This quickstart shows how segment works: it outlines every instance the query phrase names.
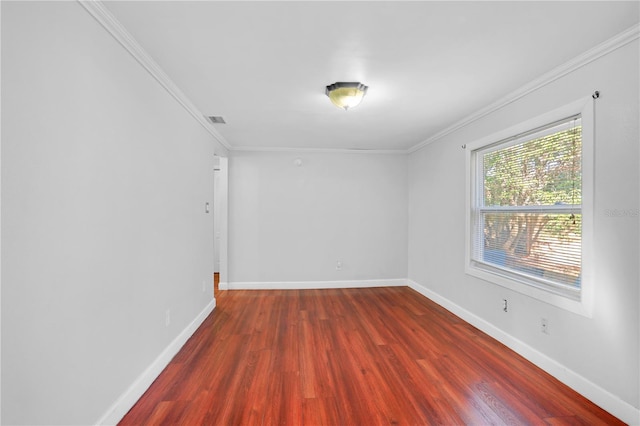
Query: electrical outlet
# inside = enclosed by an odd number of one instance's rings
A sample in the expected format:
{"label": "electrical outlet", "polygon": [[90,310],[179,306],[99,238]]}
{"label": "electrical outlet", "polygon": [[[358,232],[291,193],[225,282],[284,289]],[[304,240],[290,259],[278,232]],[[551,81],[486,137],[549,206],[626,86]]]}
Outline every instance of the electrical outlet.
{"label": "electrical outlet", "polygon": [[503,310],[504,312],[508,312],[508,301],[507,299],[503,299]]}
{"label": "electrical outlet", "polygon": [[343,266],[341,261],[339,260],[337,261],[336,262],[336,270],[342,270],[342,266]]}
{"label": "electrical outlet", "polygon": [[165,325],[167,328],[170,324],[171,318],[171,310],[169,309],[166,310],[165,321]]}
{"label": "electrical outlet", "polygon": [[540,321],[541,328],[541,332],[545,334],[549,334],[548,321],[546,318],[541,318],[541,323]]}

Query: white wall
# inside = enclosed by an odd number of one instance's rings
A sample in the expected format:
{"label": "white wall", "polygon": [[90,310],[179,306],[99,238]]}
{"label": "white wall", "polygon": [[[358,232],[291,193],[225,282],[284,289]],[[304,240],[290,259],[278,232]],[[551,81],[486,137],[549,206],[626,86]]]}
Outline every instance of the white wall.
{"label": "white wall", "polygon": [[[602,390],[601,395],[611,394],[611,400],[621,399],[630,410],[619,410],[617,414],[632,413],[640,407],[639,335],[640,319],[639,273],[637,263],[640,256],[638,216],[610,217],[608,210],[638,211],[639,205],[639,142],[638,119],[639,93],[638,44],[637,40],[449,135],[412,154],[409,160],[409,278],[463,311],[511,337],[513,342],[520,342],[570,370]],[[465,153],[461,146],[592,94],[595,89],[602,94],[596,105],[595,263],[595,306],[592,318],[574,314],[467,275],[464,271],[465,234]],[[540,317],[548,318],[550,335],[541,334]],[[509,298],[509,313],[502,312],[502,298]]]}
{"label": "white wall", "polygon": [[[234,152],[229,161],[229,283],[232,289],[234,283],[305,282],[369,280],[405,278],[407,273],[407,192],[406,155],[347,153],[286,153]],[[342,270],[336,270],[336,261],[342,261]],[[301,159],[302,165],[296,166],[295,159]]]}
{"label": "white wall", "polygon": [[[160,354],[212,302],[213,216],[204,214],[204,203],[213,197],[213,145],[211,136],[76,2],[2,2],[2,424],[94,424]],[[171,324],[165,328],[165,314],[171,309]]]}

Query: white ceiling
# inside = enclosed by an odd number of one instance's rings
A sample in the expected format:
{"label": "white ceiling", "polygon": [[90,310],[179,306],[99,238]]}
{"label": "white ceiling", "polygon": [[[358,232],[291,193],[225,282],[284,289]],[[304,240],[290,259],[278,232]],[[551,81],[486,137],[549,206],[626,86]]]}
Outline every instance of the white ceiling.
{"label": "white ceiling", "polygon": [[[118,1],[104,4],[204,115],[222,115],[228,123],[215,126],[233,148],[310,148],[392,150],[407,150],[449,126],[639,22],[639,2],[567,2],[545,1],[537,2],[339,1],[255,2],[233,1]],[[338,81],[360,81],[370,87],[361,105],[347,112],[335,108],[324,94],[325,86]]]}

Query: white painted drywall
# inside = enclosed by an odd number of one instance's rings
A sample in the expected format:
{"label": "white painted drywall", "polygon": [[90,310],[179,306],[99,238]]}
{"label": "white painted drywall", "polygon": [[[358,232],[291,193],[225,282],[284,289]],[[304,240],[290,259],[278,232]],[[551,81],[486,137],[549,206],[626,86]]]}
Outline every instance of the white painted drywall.
{"label": "white painted drywall", "polygon": [[[407,273],[407,192],[406,155],[396,155],[351,153],[233,152],[229,160],[229,270],[230,282],[300,282],[386,279],[405,278]],[[342,270],[336,270],[336,261],[342,262]]]}
{"label": "white painted drywall", "polygon": [[[554,360],[633,407],[639,408],[639,287],[639,221],[637,216],[615,217],[607,213],[613,210],[636,212],[639,207],[639,93],[638,44],[637,40],[587,65],[410,155],[409,162],[409,278]],[[602,94],[596,105],[595,259],[595,304],[592,318],[574,314],[464,274],[465,234],[465,153],[461,146],[592,94],[595,89]],[[541,316],[549,320],[549,335],[540,332]],[[504,313],[500,307],[503,298],[509,299],[509,313]]]}
{"label": "white painted drywall", "polygon": [[[2,2],[2,424],[94,424],[160,354],[212,300],[213,219],[203,209],[213,198],[213,139],[78,2]],[[170,326],[165,326],[166,311],[171,309]]]}
{"label": "white painted drywall", "polygon": [[[2,245],[2,229],[1,225],[2,221],[1,217],[2,205],[0,195],[0,379],[2,376],[2,346],[1,342],[2,318],[2,308],[1,310],[2,302],[2,253],[1,249]],[[1,36],[2,30],[1,26],[2,18],[2,5],[0,2],[0,83],[2,80],[2,75],[1,42],[2,38]],[[2,125],[0,119],[0,187],[1,189],[2,163],[1,159],[2,145]],[[0,382],[0,425],[2,422],[2,396],[1,391],[2,387]],[[2,94],[1,83],[0,86],[0,100],[2,99]],[[2,117],[1,106],[3,102],[0,101],[0,117]]]}

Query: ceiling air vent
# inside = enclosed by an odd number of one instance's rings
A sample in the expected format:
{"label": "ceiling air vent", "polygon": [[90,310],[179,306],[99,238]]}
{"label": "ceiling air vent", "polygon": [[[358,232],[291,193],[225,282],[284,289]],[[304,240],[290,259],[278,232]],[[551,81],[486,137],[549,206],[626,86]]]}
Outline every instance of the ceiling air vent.
{"label": "ceiling air vent", "polygon": [[209,116],[207,117],[210,122],[214,124],[226,124],[226,122],[222,116]]}

